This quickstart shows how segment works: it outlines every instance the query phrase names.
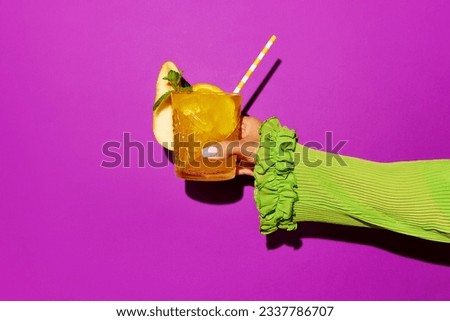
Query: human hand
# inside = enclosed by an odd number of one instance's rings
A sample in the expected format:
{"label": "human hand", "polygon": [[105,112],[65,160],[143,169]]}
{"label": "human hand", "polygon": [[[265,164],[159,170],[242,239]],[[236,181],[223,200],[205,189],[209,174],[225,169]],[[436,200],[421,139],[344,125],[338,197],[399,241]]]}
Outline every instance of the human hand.
{"label": "human hand", "polygon": [[261,121],[256,118],[247,116],[241,117],[240,130],[240,140],[236,141],[225,141],[206,147],[203,151],[203,156],[212,159],[223,159],[235,154],[238,160],[236,168],[237,175],[248,175],[253,176],[253,171],[255,163],[256,152],[259,146],[259,129],[261,125]]}

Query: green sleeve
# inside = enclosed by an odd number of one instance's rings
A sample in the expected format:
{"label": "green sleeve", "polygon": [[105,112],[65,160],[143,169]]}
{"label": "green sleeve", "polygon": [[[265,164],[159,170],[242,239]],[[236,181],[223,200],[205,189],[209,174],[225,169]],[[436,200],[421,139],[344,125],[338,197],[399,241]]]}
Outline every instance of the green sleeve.
{"label": "green sleeve", "polygon": [[260,129],[260,141],[255,168],[255,199],[260,215],[260,228],[262,234],[270,234],[278,229],[295,230],[298,222],[311,221],[354,226],[385,229],[434,241],[450,242],[450,160],[435,160],[380,163],[352,157],[330,154],[309,148],[297,143],[297,137],[294,131],[280,125],[276,118],[272,118],[263,123]]}

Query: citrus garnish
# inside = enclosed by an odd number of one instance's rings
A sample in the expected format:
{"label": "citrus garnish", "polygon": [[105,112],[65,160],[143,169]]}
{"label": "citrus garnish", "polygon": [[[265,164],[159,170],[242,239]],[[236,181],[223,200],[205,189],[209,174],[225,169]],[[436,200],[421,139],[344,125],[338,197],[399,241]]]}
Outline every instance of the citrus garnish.
{"label": "citrus garnish", "polygon": [[193,92],[177,96],[177,101],[176,108],[181,126],[188,126],[183,130],[186,132],[191,132],[195,133],[196,137],[201,142],[211,141],[219,142],[228,138],[238,126],[237,122],[238,118],[236,114],[236,103],[234,100],[238,98],[225,93],[218,87],[214,85],[205,83],[199,83],[192,86]]}
{"label": "citrus garnish", "polygon": [[159,73],[156,85],[156,94],[153,112],[153,132],[158,143],[169,150],[174,150],[173,115],[172,103],[170,95],[173,92],[186,92],[177,108],[184,117],[189,117],[190,129],[200,138],[207,135],[210,140],[220,141],[226,139],[237,127],[235,111],[235,103],[231,97],[223,98],[219,99],[216,95],[206,95],[199,100],[196,94],[191,95],[187,92],[210,93],[223,93],[223,90],[214,85],[206,83],[199,83],[192,86],[182,77],[182,73],[173,62],[169,61],[163,64]]}
{"label": "citrus garnish", "polygon": [[223,92],[223,90],[216,86],[211,84],[205,83],[198,83],[192,86],[193,91],[198,92]]}

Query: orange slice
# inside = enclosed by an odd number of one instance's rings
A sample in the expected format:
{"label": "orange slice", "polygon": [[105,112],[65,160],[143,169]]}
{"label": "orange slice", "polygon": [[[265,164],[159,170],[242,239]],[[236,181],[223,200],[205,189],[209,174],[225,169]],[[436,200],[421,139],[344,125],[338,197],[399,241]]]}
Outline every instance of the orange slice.
{"label": "orange slice", "polygon": [[220,88],[214,85],[206,83],[198,83],[192,86],[193,90],[193,91],[200,92],[224,92]]}
{"label": "orange slice", "polygon": [[[174,150],[173,141],[174,143],[173,124],[173,112],[171,99],[170,96],[165,99],[153,113],[153,133],[158,143],[169,150]],[[156,89],[155,102],[164,94],[168,91],[173,89],[169,82],[163,78],[167,76],[170,70],[179,71],[176,65],[172,61],[167,61],[162,65],[156,81]],[[220,88],[214,85],[206,83],[199,83],[192,86],[193,91],[200,92],[224,92]]]}

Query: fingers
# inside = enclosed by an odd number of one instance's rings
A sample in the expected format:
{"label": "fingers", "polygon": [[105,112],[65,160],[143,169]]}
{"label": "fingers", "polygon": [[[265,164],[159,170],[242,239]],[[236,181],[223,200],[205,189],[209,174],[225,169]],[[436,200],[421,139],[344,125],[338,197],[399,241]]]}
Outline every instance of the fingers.
{"label": "fingers", "polygon": [[254,163],[255,155],[257,149],[260,143],[253,141],[251,141],[244,139],[237,141],[225,141],[221,142],[205,147],[202,151],[203,157],[214,159],[224,159],[232,155],[236,155],[238,158],[247,162]]}
{"label": "fingers", "polygon": [[255,163],[256,152],[259,145],[256,141],[249,141],[244,139],[239,141],[225,141],[218,143],[214,144],[204,148],[202,152],[203,156],[212,159],[225,159],[233,155],[236,155],[238,159],[236,169],[236,173],[239,175],[248,175],[253,176],[253,170]]}
{"label": "fingers", "polygon": [[261,125],[261,121],[260,121],[256,118],[247,116],[243,116],[241,120],[241,138],[244,139],[258,141],[259,139],[259,129]]}
{"label": "fingers", "polygon": [[238,166],[236,171],[237,175],[244,175],[253,176],[253,168],[242,168]]}
{"label": "fingers", "polygon": [[202,150],[203,157],[214,159],[225,159],[233,155],[237,156],[238,160],[236,168],[236,173],[239,175],[248,175],[253,176],[253,170],[255,163],[256,152],[259,146],[259,130],[261,123],[257,118],[245,116],[241,118],[241,123],[240,134],[241,140],[235,141],[224,141],[213,144],[206,147]]}

